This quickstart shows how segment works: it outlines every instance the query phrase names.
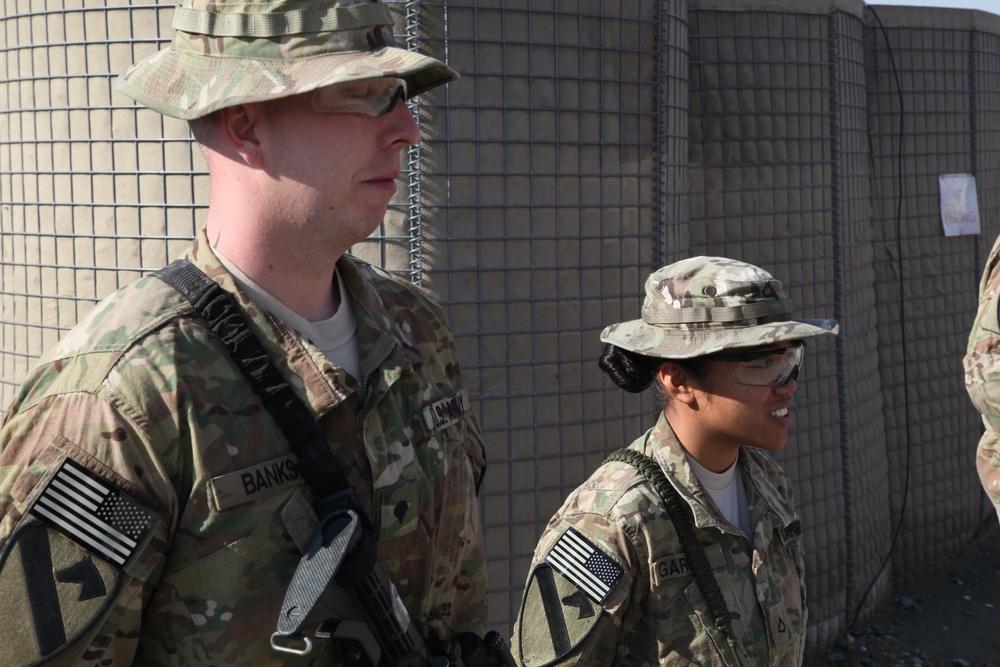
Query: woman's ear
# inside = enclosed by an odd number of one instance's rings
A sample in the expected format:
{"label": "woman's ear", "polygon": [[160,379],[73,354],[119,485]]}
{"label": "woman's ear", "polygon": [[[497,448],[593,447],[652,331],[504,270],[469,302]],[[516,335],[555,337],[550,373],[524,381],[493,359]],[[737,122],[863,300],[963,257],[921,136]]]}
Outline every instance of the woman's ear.
{"label": "woman's ear", "polygon": [[696,407],[697,398],[692,376],[678,364],[672,361],[665,361],[658,369],[657,377],[669,401],[676,401],[689,406]]}

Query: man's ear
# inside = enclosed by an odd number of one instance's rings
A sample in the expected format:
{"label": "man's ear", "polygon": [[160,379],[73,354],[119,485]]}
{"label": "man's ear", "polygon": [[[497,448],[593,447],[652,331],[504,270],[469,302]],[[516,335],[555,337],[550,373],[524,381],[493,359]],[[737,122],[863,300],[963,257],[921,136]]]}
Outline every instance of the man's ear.
{"label": "man's ear", "polygon": [[220,128],[223,140],[234,154],[239,156],[248,166],[259,167],[263,164],[263,153],[256,129],[256,122],[260,113],[259,105],[236,105],[219,110],[220,118]]}
{"label": "man's ear", "polygon": [[657,378],[669,399],[691,406],[696,405],[697,397],[694,391],[696,387],[692,383],[693,378],[678,364],[672,361],[666,361],[660,365],[657,374]]}

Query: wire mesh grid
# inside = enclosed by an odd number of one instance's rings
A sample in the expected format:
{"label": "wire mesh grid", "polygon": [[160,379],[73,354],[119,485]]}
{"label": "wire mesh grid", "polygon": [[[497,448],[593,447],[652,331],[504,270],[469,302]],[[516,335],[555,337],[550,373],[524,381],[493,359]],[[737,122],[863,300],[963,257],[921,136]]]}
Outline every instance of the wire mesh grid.
{"label": "wire mesh grid", "polygon": [[691,254],[712,254],[733,257],[766,267],[785,283],[799,316],[834,318],[848,325],[836,341],[820,340],[811,345],[795,399],[795,425],[788,447],[775,455],[794,482],[804,526],[811,629],[819,646],[838,634],[849,621],[845,612],[856,585],[857,529],[849,501],[869,510],[860,526],[862,534],[880,517],[878,496],[871,498],[879,466],[859,469],[851,459],[859,444],[876,444],[880,429],[877,379],[867,361],[877,341],[856,326],[855,316],[871,316],[873,293],[863,271],[871,250],[868,222],[863,49],[863,25],[859,10],[856,15],[821,6],[818,11],[734,11],[700,8],[696,2],[690,13],[691,75]]}
{"label": "wire mesh grid", "polygon": [[840,351],[837,362],[840,385],[841,440],[839,450],[842,462],[845,559],[843,563],[846,586],[844,597],[844,622],[848,628],[862,622],[888,598],[891,583],[890,572],[881,568],[890,546],[884,527],[890,520],[885,494],[887,460],[883,445],[884,429],[881,379],[872,360],[878,356],[877,311],[875,302],[871,216],[870,164],[863,24],[857,17],[837,14],[831,24],[831,63],[835,63],[834,116],[834,151],[837,156],[833,193],[837,204],[834,220],[837,272],[835,287],[838,318],[844,323],[839,344]]}
{"label": "wire mesh grid", "polygon": [[133,109],[112,88],[114,78],[137,58],[156,49],[161,42],[157,35],[169,30],[169,12],[155,5],[110,6],[105,3],[8,2],[3,2],[0,80],[0,253],[0,403],[4,409],[33,361],[105,295],[139,275],[143,269],[160,267],[193,237],[198,203],[206,185],[194,161],[185,125],[162,120],[158,114]]}
{"label": "wire mesh grid", "polygon": [[[424,26],[446,25],[445,35],[424,29],[426,50],[444,53],[463,78],[440,93],[426,122],[434,126],[422,148],[425,285],[438,294],[448,306],[471,395],[475,396],[490,461],[482,502],[490,581],[490,625],[507,635],[513,624],[534,546],[541,529],[569,491],[585,479],[612,449],[625,445],[641,433],[641,401],[605,391],[595,362],[600,353],[599,332],[606,324],[638,316],[643,281],[653,265],[657,235],[655,169],[663,138],[657,140],[657,63],[661,20],[682,21],[683,4],[672,3],[672,13],[636,3],[453,2],[422,4]],[[672,141],[684,136],[683,128],[671,127]],[[680,66],[671,76],[687,77]]]}
{"label": "wire mesh grid", "polygon": [[898,580],[907,581],[926,575],[973,537],[987,513],[975,469],[975,449],[981,429],[979,417],[967,399],[962,369],[968,331],[978,303],[978,282],[990,244],[977,235],[945,237],[941,220],[939,175],[970,174],[985,188],[979,199],[983,236],[992,240],[997,233],[996,188],[996,111],[982,112],[984,102],[996,100],[997,57],[987,49],[996,47],[998,22],[992,23],[992,32],[974,30],[968,12],[942,15],[936,26],[914,26],[903,10],[881,6],[868,11],[868,82],[872,140],[876,291],[879,305],[880,370],[884,391],[894,563]]}
{"label": "wire mesh grid", "polygon": [[[1000,210],[1000,26],[990,31],[981,31],[974,33],[975,41],[970,60],[972,71],[971,84],[973,122],[972,170],[977,176],[977,190],[982,212],[994,212]],[[977,273],[983,270],[994,238],[1000,229],[1000,222],[994,214],[989,217],[981,215],[982,232],[975,245],[975,269]]]}

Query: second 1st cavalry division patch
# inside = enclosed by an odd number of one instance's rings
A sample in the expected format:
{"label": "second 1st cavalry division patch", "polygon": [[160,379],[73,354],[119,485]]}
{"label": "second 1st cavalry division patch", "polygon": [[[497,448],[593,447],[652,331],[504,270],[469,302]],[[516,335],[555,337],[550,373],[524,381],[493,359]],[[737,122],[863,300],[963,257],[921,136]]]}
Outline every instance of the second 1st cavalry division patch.
{"label": "second 1st cavalry division patch", "polygon": [[597,625],[602,617],[602,604],[623,576],[624,569],[575,529],[569,527],[552,548],[543,562],[536,565],[530,576],[522,605],[519,635],[515,639],[517,652],[524,667],[539,667],[564,658],[580,645]]}

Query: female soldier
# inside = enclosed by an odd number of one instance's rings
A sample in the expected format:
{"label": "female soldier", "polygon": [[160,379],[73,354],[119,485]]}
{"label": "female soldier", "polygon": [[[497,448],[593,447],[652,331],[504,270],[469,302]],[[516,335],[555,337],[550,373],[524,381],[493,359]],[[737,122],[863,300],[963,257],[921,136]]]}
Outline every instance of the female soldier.
{"label": "female soldier", "polygon": [[789,319],[792,306],[779,281],[758,267],[722,257],[695,257],[661,268],[647,279],[642,319],[611,325],[601,333],[606,346],[599,366],[625,391],[638,392],[653,384],[661,391],[663,410],[656,425],[627,448],[616,453],[570,496],[548,524],[537,547],[514,634],[514,653],[523,665],[800,665],[806,634],[801,525],[793,505],[789,479],[764,451],[779,451],[786,443],[805,339],[838,332],[836,321]]}

